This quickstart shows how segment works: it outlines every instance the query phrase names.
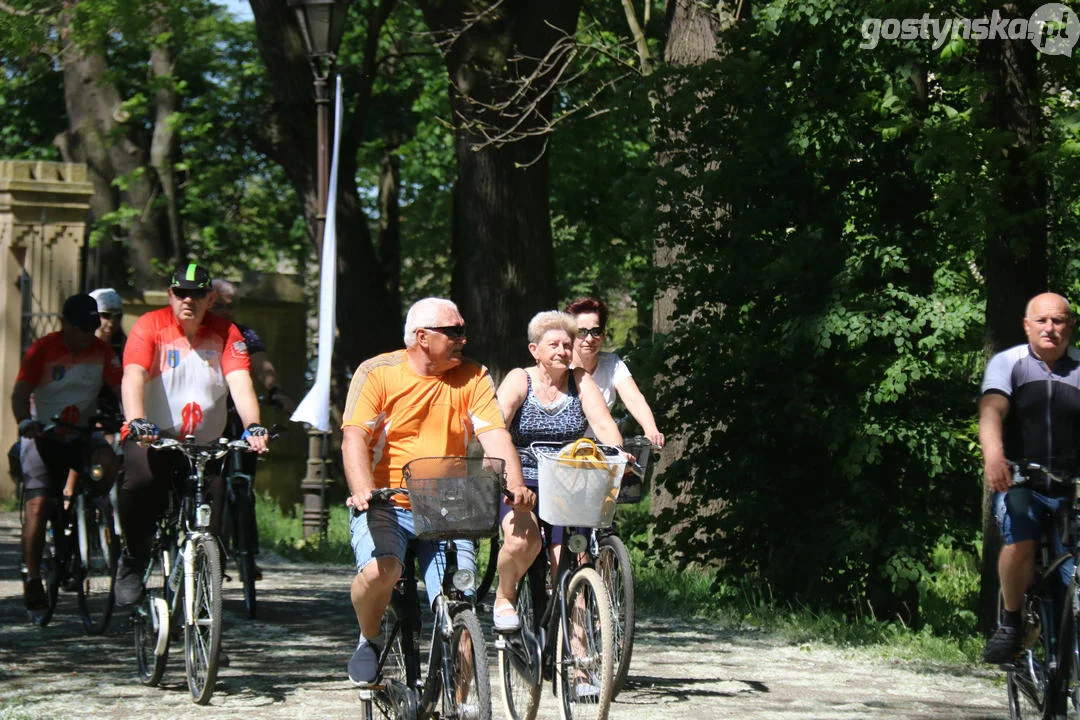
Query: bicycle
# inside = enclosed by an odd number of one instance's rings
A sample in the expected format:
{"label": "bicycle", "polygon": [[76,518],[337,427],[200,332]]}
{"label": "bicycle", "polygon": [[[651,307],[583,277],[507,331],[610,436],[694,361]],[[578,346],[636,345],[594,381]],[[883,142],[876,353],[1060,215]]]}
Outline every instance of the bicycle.
{"label": "bicycle", "polygon": [[[1027,590],[1022,610],[1024,634],[1022,648],[1011,664],[1004,666],[1007,671],[1007,691],[1011,720],[1031,718],[1051,719],[1080,716],[1080,586],[1075,562],[1080,555],[1080,477],[1063,479],[1034,462],[1023,466],[1010,462],[1013,469],[1013,487],[1028,486],[1038,491],[1069,498],[1051,520],[1062,544],[1060,550],[1045,530],[1036,555],[1036,571],[1031,585]],[[1062,565],[1071,560],[1074,566],[1067,582],[1060,576]]]}
{"label": "bicycle", "polygon": [[[242,586],[245,611],[249,619],[255,619],[257,607],[256,580],[257,525],[256,527],[254,481],[251,475],[242,471],[241,450],[234,448],[229,452],[223,472],[226,485],[226,502],[224,538],[228,554],[235,561]],[[277,437],[275,427],[270,429],[271,437]]]}
{"label": "bicycle", "polygon": [[445,564],[442,575],[442,592],[435,598],[426,678],[421,680],[421,636],[422,626],[415,565],[416,540],[409,541],[403,573],[394,590],[382,620],[382,633],[385,643],[379,655],[376,682],[360,691],[363,719],[379,716],[391,720],[439,719],[444,720],[491,720],[491,693],[485,641],[469,593],[475,583],[475,573],[457,566],[457,541],[488,536],[498,531],[498,504],[505,485],[504,460],[492,458],[436,457],[414,459],[403,467],[404,488],[383,488],[373,491],[370,502],[387,504],[395,494],[410,497],[417,540],[445,541]]}
{"label": "bicycle", "polygon": [[[106,470],[102,465],[92,463],[90,437],[104,425],[115,424],[116,420],[96,415],[87,426],[76,426],[56,418],[42,429],[42,436],[61,438],[61,442],[79,442],[80,468],[72,496],[70,508],[65,508],[62,503],[56,503],[46,522],[45,538],[40,567],[46,593],[46,608],[28,612],[31,622],[42,627],[49,623],[55,612],[61,587],[75,593],[80,616],[85,631],[89,634],[101,634],[108,625],[114,606],[113,584],[119,552],[118,538],[114,533],[114,513],[109,494],[99,491],[106,480]],[[25,512],[25,504],[20,492],[20,513]]]}
{"label": "bicycle", "polygon": [[552,691],[559,699],[562,720],[582,718],[606,719],[613,695],[614,663],[614,618],[610,598],[602,577],[589,563],[588,549],[590,529],[610,526],[625,460],[616,448],[602,448],[608,456],[603,463],[560,457],[557,445],[534,442],[531,449],[537,458],[540,496],[539,517],[548,524],[565,526],[564,545],[553,581],[548,570],[549,539],[545,536],[545,546],[518,585],[516,607],[521,624],[518,631],[502,634],[496,641],[499,678],[506,717],[510,720],[533,720],[538,710],[541,685],[546,679],[552,681]]}
{"label": "bicycle", "polygon": [[183,621],[186,677],[193,702],[206,705],[213,694],[219,664],[222,630],[222,551],[220,541],[209,529],[211,516],[210,493],[205,472],[208,463],[220,459],[232,451],[251,451],[246,441],[220,439],[215,443],[197,444],[191,435],[183,442],[166,437],[150,444],[151,449],[180,451],[188,461],[189,470],[179,493],[173,488],[167,509],[159,519],[151,547],[151,559],[146,568],[143,579],[146,590],[143,601],[133,610],[132,621],[138,671],[143,684],[158,685],[164,673],[173,631]]}

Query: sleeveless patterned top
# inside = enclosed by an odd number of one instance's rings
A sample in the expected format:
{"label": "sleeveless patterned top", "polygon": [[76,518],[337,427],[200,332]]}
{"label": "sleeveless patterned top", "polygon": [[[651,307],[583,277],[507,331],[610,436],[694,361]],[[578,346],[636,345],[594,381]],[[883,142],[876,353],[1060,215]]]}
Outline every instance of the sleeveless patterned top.
{"label": "sleeveless patterned top", "polygon": [[571,369],[569,379],[567,395],[548,408],[543,406],[535,394],[530,375],[526,372],[528,387],[526,398],[508,428],[521,460],[522,470],[526,485],[535,489],[538,483],[537,464],[529,449],[531,443],[539,441],[556,442],[560,444],[569,443],[583,436],[588,425]]}

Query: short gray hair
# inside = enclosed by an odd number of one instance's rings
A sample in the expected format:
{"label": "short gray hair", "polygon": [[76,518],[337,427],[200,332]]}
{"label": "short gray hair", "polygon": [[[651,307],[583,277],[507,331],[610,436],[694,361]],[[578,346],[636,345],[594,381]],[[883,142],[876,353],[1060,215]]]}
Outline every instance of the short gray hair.
{"label": "short gray hair", "polygon": [[529,322],[527,331],[529,343],[538,344],[546,332],[553,330],[563,330],[573,339],[577,332],[578,327],[575,318],[567,313],[555,310],[539,312]]}
{"label": "short gray hair", "polygon": [[416,344],[415,331],[420,328],[434,326],[438,323],[438,316],[441,309],[449,309],[455,313],[460,314],[457,305],[448,299],[433,297],[428,297],[415,302],[410,308],[407,314],[404,329],[404,341],[406,348],[411,348]]}
{"label": "short gray hair", "polygon": [[224,294],[235,297],[236,291],[236,287],[232,282],[219,278],[212,279],[211,286],[213,291],[220,295]]}

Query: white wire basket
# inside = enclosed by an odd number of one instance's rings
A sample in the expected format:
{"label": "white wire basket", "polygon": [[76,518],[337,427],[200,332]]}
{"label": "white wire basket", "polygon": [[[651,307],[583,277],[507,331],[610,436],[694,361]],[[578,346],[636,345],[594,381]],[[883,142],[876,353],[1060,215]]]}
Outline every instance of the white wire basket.
{"label": "white wire basket", "polygon": [[609,527],[613,520],[626,458],[615,447],[596,445],[603,453],[603,459],[596,457],[587,458],[571,457],[564,447],[549,443],[533,443],[531,448],[537,460],[539,499],[538,513],[541,519],[552,525],[594,528]]}

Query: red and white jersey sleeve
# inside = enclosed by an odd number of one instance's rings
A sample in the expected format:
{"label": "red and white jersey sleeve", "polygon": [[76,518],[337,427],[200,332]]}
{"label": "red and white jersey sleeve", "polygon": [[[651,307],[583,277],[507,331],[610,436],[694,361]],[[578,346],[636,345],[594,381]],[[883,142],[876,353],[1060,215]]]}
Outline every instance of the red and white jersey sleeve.
{"label": "red and white jersey sleeve", "polygon": [[147,370],[148,378],[145,388],[145,407],[147,419],[156,424],[165,435],[180,438],[192,434],[200,444],[213,441],[220,437],[226,426],[227,375],[236,370],[250,371],[250,360],[242,334],[234,324],[223,318],[207,313],[193,340],[189,342],[170,308],[166,307],[143,315],[135,324],[125,346],[124,366],[135,364]]}
{"label": "red and white jersey sleeve", "polygon": [[60,332],[54,332],[40,338],[31,345],[23,359],[16,381],[28,384],[32,389],[32,413],[35,419],[47,424],[55,417],[74,425],[84,425],[96,411],[96,400],[103,383],[117,389],[120,385],[121,369],[115,354],[107,344],[95,337],[87,348],[73,355],[64,343]]}

